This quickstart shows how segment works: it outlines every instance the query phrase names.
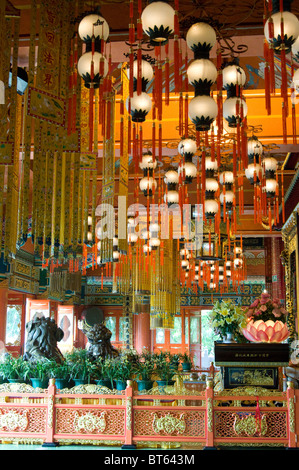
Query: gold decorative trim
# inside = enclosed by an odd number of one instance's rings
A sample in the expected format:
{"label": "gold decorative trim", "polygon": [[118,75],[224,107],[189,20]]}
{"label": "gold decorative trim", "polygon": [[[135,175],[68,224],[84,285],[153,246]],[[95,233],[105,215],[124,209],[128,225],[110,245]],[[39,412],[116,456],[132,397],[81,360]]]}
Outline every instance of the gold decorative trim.
{"label": "gold decorative trim", "polygon": [[4,412],[0,409],[0,430],[3,432],[8,432],[25,431],[28,426],[28,410],[17,411],[15,410],[9,410],[8,412]]}
{"label": "gold decorative trim", "polygon": [[178,434],[184,434],[186,427],[185,419],[184,418],[185,414],[183,413],[178,417],[174,416],[170,413],[159,417],[157,413],[153,413],[153,417],[152,428],[156,434],[165,433],[169,435]]}
{"label": "gold decorative trim", "polygon": [[106,421],[105,417],[106,415],[106,411],[104,411],[98,416],[91,412],[87,412],[80,415],[77,411],[75,414],[74,424],[74,428],[76,432],[85,433],[83,432],[89,433],[93,433],[96,431],[100,433],[104,432],[106,428]]}
{"label": "gold decorative trim", "polygon": [[129,431],[131,431],[132,427],[132,397],[127,397],[126,404],[126,429]]}

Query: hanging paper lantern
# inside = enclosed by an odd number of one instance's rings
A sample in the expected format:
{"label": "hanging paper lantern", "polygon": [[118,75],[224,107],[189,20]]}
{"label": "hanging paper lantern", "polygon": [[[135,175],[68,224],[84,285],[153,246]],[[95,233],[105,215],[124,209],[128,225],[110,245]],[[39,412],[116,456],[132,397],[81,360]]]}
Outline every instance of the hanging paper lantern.
{"label": "hanging paper lantern", "polygon": [[149,4],[143,11],[141,15],[142,27],[144,32],[148,35],[150,39],[150,43],[154,45],[163,45],[167,43],[170,36],[174,31],[174,23],[175,11],[167,2],[154,0],[150,0]]}
{"label": "hanging paper lantern", "polygon": [[[265,37],[268,43],[272,44],[275,52],[279,54],[284,46],[285,52],[289,53],[293,44],[294,44],[299,35],[299,20],[294,14],[289,11],[285,11],[281,12],[278,11],[271,15],[268,19],[265,24],[264,31]],[[283,28],[284,38],[281,37],[281,26],[283,20]],[[269,30],[269,21],[274,22]],[[270,32],[271,28],[273,31],[273,38]]]}
{"label": "hanging paper lantern", "polygon": [[208,94],[210,93],[210,87],[216,82],[217,78],[217,69],[213,62],[208,59],[196,59],[188,66],[187,73],[189,83],[195,88],[195,95]]}
{"label": "hanging paper lantern", "polygon": [[188,46],[194,53],[194,58],[208,58],[211,50],[215,44],[217,39],[215,30],[208,24],[203,22],[199,22],[192,25],[189,29],[186,36],[186,41]]}
{"label": "hanging paper lantern", "polygon": [[154,193],[153,192],[157,186],[157,183],[155,179],[154,178],[150,176],[146,176],[140,180],[139,186],[141,191],[143,191],[144,195],[146,196],[150,196]]}
{"label": "hanging paper lantern", "polygon": [[262,143],[258,140],[256,136],[253,136],[248,138],[247,143],[247,147],[249,162],[252,163],[254,159],[258,162],[259,162],[259,158],[263,153],[263,147]]}
{"label": "hanging paper lantern", "polygon": [[195,140],[191,138],[183,138],[179,143],[178,147],[178,151],[182,157],[183,156],[187,157],[191,156],[191,157],[196,153],[197,149],[197,145]]}
{"label": "hanging paper lantern", "polygon": [[262,162],[265,173],[266,178],[269,176],[274,176],[275,173],[277,169],[278,163],[277,165],[277,160],[273,157],[265,157]]}
{"label": "hanging paper lantern", "polygon": [[192,182],[193,178],[195,178],[197,174],[197,168],[195,164],[192,161],[191,157],[186,157],[185,162],[179,166],[179,168],[178,173],[182,175],[182,177],[185,176],[185,181],[187,184]]}
{"label": "hanging paper lantern", "polygon": [[[223,86],[224,89],[230,91],[233,89],[235,90],[237,86],[242,87],[245,85],[246,81],[246,74],[244,70],[238,65],[234,63],[228,65],[224,68],[222,72]],[[236,93],[233,94],[236,96]]]}
{"label": "hanging paper lantern", "polygon": [[130,106],[130,112],[132,117],[132,121],[135,122],[144,122],[147,114],[148,114],[151,109],[152,105],[152,102],[150,97],[147,93],[143,92],[140,95],[135,91],[132,98],[128,97],[126,104],[127,110],[129,110],[129,104]]}
{"label": "hanging paper lantern", "polygon": [[[299,35],[296,40],[292,45],[291,49],[293,57],[298,61],[299,61]],[[297,70],[296,73],[298,70],[297,68]]]}
{"label": "hanging paper lantern", "polygon": [[241,123],[242,119],[246,117],[248,109],[245,100],[241,98],[237,97],[232,97],[227,99],[226,99],[223,105],[223,116],[228,123],[229,127],[237,127],[238,123]]}
{"label": "hanging paper lantern", "polygon": [[216,179],[212,178],[206,178],[205,183],[205,187],[206,191],[215,193],[218,189],[219,187],[218,181]]}
{"label": "hanging paper lantern", "polygon": [[261,165],[252,163],[253,164],[249,164],[247,168],[245,170],[245,175],[248,180],[253,184],[255,182],[259,181],[259,176],[262,169]]}
{"label": "hanging paper lantern", "polygon": [[[145,92],[146,90],[147,85],[150,83],[154,76],[154,71],[152,66],[149,62],[145,60],[141,60],[140,67],[141,67],[140,72],[142,87],[142,91]],[[134,91],[138,90],[137,89],[138,71],[138,60],[133,61],[133,73],[134,87]],[[127,71],[127,76],[130,81],[130,68],[128,68]]]}
{"label": "hanging paper lantern", "polygon": [[174,190],[168,190],[164,197],[164,200],[169,206],[173,204],[178,204],[179,202],[179,195],[178,191]]}
{"label": "hanging paper lantern", "polygon": [[269,197],[270,198],[275,196],[276,195],[277,183],[276,179],[270,178],[268,179],[266,179],[265,183],[264,190],[266,193],[267,197]]}
{"label": "hanging paper lantern", "polygon": [[222,205],[223,205],[225,201],[225,205],[229,207],[232,206],[234,199],[235,196],[234,195],[233,191],[227,191],[224,193],[225,192],[221,192],[219,198]]}
{"label": "hanging paper lantern", "polygon": [[205,213],[207,217],[207,218],[212,217],[213,217],[217,214],[218,210],[218,203],[216,200],[212,199],[206,199],[205,202]]}
{"label": "hanging paper lantern", "polygon": [[235,179],[232,171],[222,171],[224,172],[220,173],[219,180],[221,184],[230,185],[232,185],[233,184]]}
{"label": "hanging paper lantern", "polygon": [[150,170],[154,170],[157,166],[157,161],[155,160],[153,160],[153,156],[151,152],[146,152],[148,153],[144,153],[142,157],[142,161],[139,163],[139,167],[144,171],[146,172]]}
{"label": "hanging paper lantern", "polygon": [[205,158],[205,169],[208,171],[216,171],[218,168],[218,163],[216,159],[215,158],[213,162],[212,158],[209,156]]}
{"label": "hanging paper lantern", "polygon": [[[98,88],[101,80],[107,76],[109,68],[107,59],[100,53],[96,51],[91,53],[91,51],[83,54],[78,61],[77,67],[79,75],[83,78],[84,82],[86,88],[94,87],[92,88]],[[93,79],[92,76],[92,67],[93,69]]]}
{"label": "hanging paper lantern", "polygon": [[166,184],[178,184],[179,180],[179,176],[177,171],[173,169],[170,169],[166,171],[164,180]]}
{"label": "hanging paper lantern", "polygon": [[199,96],[192,98],[189,104],[189,117],[195,125],[197,131],[208,131],[211,125],[216,118],[218,113],[218,109],[217,105],[215,101],[212,97],[205,95]]}
{"label": "hanging paper lantern", "polygon": [[[93,38],[98,46],[100,46],[100,41],[102,40],[107,41],[110,31],[109,26],[106,20],[101,16],[97,14],[89,14],[83,18],[79,24],[78,29],[78,34],[82,41],[86,44],[87,50],[91,50],[91,43]],[[100,48],[96,50],[101,50]]]}

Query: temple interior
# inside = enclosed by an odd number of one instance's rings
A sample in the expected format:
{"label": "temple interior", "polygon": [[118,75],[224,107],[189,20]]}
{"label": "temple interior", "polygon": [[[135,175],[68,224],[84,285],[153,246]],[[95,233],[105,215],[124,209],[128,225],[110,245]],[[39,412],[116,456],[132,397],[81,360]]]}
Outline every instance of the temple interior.
{"label": "temple interior", "polygon": [[246,0],[237,4],[231,0],[0,0],[0,273],[0,450],[14,448],[132,450],[141,449],[176,451],[251,449],[299,449],[299,350],[298,329],[299,281],[299,0]]}

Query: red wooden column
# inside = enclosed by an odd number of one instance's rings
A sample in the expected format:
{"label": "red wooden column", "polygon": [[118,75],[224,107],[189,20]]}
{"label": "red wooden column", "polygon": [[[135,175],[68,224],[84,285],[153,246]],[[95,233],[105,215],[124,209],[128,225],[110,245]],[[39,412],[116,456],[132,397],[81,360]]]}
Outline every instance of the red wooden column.
{"label": "red wooden column", "polygon": [[0,351],[1,353],[1,349],[5,346],[5,341],[6,321],[6,317],[8,298],[8,290],[7,281],[5,280],[0,283]]}
{"label": "red wooden column", "polygon": [[50,379],[48,390],[48,403],[46,423],[46,439],[42,446],[43,447],[55,447],[59,445],[57,442],[54,442],[55,424],[55,394],[56,392],[55,379]]}
{"label": "red wooden column", "polygon": [[133,444],[133,425],[134,427],[133,418],[133,385],[132,381],[128,380],[127,382],[126,395],[125,393],[126,401],[125,424],[125,441],[123,447],[122,445],[122,449],[135,449],[136,447],[137,446]]}
{"label": "red wooden column", "polygon": [[139,354],[145,347],[149,352],[151,349],[151,341],[150,318],[150,313],[140,313],[134,316],[135,324],[135,348]]}

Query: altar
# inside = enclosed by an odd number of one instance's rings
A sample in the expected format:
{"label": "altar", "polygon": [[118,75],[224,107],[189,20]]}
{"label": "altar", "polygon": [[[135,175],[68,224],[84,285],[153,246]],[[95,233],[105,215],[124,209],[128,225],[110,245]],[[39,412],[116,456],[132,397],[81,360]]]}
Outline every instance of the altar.
{"label": "altar", "polygon": [[215,364],[220,370],[223,389],[231,389],[242,386],[262,387],[267,389],[282,390],[283,368],[288,366],[289,362],[289,345],[282,343],[221,343],[215,342]]}

